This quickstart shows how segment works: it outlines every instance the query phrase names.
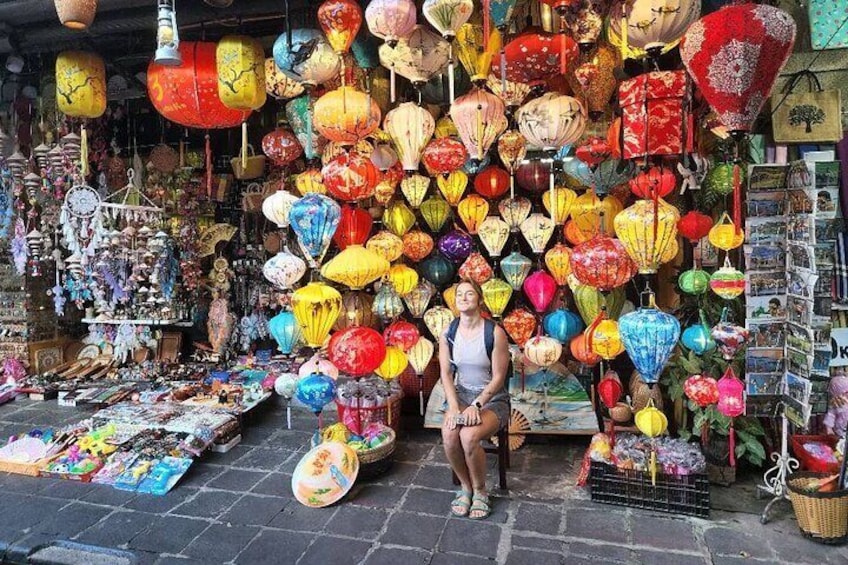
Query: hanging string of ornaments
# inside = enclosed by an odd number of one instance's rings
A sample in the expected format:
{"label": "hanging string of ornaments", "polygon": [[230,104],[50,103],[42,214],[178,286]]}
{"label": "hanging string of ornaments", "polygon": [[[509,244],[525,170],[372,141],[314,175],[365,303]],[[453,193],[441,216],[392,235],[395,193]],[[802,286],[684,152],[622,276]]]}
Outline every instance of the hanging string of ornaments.
{"label": "hanging string of ornaments", "polygon": [[[157,58],[147,70],[148,92],[155,109],[173,123],[200,130],[243,127],[242,164],[247,163],[247,118],[271,97],[288,119],[262,138],[262,150],[275,166],[294,174],[296,160],[304,158],[307,166],[263,200],[262,213],[281,233],[282,249],[264,263],[264,278],[290,298],[268,326],[283,355],[315,354],[311,372],[297,381],[295,395],[319,413],[335,394],[335,376],[398,378],[410,364],[423,392],[423,376],[443,331],[457,314],[452,300],[458,276],[481,283],[486,309],[533,364],[548,368],[567,354],[590,368],[627,353],[643,381],[653,387],[678,343],[698,354],[730,343],[726,319],[710,331],[703,317],[683,331],[676,317],[659,309],[649,284],[643,291],[641,307],[623,315],[626,285],[639,276],[640,288],[687,245],[697,246],[705,237],[724,254],[722,267],[709,274],[698,263],[678,276],[681,292],[698,295],[711,291],[729,301],[744,292],[744,278],[730,254],[743,243],[741,191],[745,140],[794,44],[796,25],[786,12],[768,5],[736,3],[701,17],[701,3],[694,0],[543,0],[553,33],[518,20],[515,0],[425,0],[419,9],[411,0],[372,0],[363,8],[354,0],[326,0],[317,8],[315,28],[286,29],[276,41],[269,59],[254,38],[230,35],[217,42],[180,42],[173,2],[160,2]],[[735,145],[734,160],[712,167],[724,171],[723,194],[730,195],[728,211],[716,218],[688,208],[681,191],[692,187],[701,156],[693,155],[707,104]],[[83,121],[105,111],[104,62],[92,53],[65,52],[56,63],[59,110]],[[97,226],[83,214],[86,158],[65,200],[72,243],[82,257],[96,241]],[[96,3],[56,1],[64,25],[85,28],[93,18],[68,8]],[[660,71],[660,56],[678,45],[683,68]],[[644,59],[647,72],[622,80],[624,59]],[[665,427],[653,412],[636,418],[653,438]],[[718,407],[738,388],[719,383]],[[207,190],[211,190],[211,147],[206,143]],[[620,396],[612,388],[603,395],[614,408]],[[521,14],[541,13],[542,7],[531,1]],[[87,152],[85,127],[81,128],[82,154]]]}

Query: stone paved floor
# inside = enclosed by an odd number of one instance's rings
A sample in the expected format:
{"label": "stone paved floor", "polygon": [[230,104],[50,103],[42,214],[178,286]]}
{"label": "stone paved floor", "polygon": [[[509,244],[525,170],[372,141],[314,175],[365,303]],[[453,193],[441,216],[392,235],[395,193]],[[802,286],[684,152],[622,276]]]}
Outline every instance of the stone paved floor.
{"label": "stone paved floor", "polygon": [[[377,481],[357,485],[340,504],[319,510],[305,508],[291,498],[290,475],[305,449],[315,419],[309,413],[295,413],[296,430],[285,430],[283,407],[271,405],[250,420],[242,444],[226,454],[210,454],[195,465],[179,485],[164,497],[128,493],[102,486],[0,473],[0,552],[5,562],[22,563],[37,547],[59,540],[123,551],[98,562],[126,562],[127,555],[138,563],[247,563],[436,565],[513,564],[588,564],[598,560],[611,564],[692,565],[848,563],[848,549],[823,546],[801,538],[787,502],[779,506],[771,523],[761,526],[758,513],[766,502],[755,499],[752,481],[729,489],[714,487],[712,520],[684,518],[591,503],[586,492],[572,485],[586,439],[536,438],[514,454],[508,493],[497,493],[492,516],[485,523],[449,517],[452,488],[449,471],[435,432],[423,431],[402,434],[392,471]],[[58,407],[55,402],[36,403],[20,400],[0,407],[0,438],[39,426],[55,425],[80,419],[85,413],[77,409]]]}

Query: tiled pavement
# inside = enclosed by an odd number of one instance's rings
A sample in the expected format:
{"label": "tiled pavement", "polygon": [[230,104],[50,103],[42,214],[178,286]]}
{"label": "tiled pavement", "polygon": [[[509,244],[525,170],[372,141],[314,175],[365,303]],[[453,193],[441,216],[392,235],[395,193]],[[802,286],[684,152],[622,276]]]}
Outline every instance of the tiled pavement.
{"label": "tiled pavement", "polygon": [[[757,513],[766,502],[755,499],[751,484],[714,489],[712,520],[675,517],[590,503],[586,492],[572,485],[586,439],[536,438],[513,455],[509,493],[498,493],[491,518],[483,523],[448,516],[453,487],[437,435],[430,430],[402,434],[392,471],[378,480],[357,485],[341,503],[318,511],[304,507],[292,499],[289,475],[304,452],[315,418],[307,413],[295,413],[296,430],[285,430],[284,408],[272,405],[250,419],[241,444],[227,454],[210,454],[196,464],[180,484],[165,497],[126,493],[102,486],[0,473],[0,550],[6,562],[24,562],[35,549],[58,540],[121,551],[98,559],[103,563],[248,563],[433,565],[516,564],[588,564],[594,562],[658,565],[809,564],[848,564],[848,548],[824,547],[801,538],[788,504],[779,505],[772,522],[762,527]],[[84,412],[54,404],[19,401],[0,407],[0,438],[37,426],[55,425],[80,419]]]}

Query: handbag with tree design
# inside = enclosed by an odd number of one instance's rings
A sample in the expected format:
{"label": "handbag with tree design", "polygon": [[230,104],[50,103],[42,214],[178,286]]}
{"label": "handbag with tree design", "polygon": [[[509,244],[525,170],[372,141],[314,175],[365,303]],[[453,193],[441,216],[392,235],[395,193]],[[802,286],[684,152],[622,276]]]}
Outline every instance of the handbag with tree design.
{"label": "handbag with tree design", "polygon": [[[817,76],[812,71],[804,70],[792,75],[783,91],[772,95],[772,119],[774,140],[779,143],[803,143],[836,142],[842,139],[841,104],[841,92],[837,90],[823,90]],[[801,79],[807,77],[808,92],[795,93],[794,91]]]}

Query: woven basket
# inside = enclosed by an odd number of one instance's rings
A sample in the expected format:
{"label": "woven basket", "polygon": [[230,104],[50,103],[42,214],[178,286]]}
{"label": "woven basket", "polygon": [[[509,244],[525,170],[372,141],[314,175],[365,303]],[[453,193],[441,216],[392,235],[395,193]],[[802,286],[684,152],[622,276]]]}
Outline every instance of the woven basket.
{"label": "woven basket", "polygon": [[848,490],[841,490],[833,492],[807,492],[803,488],[813,481],[829,475],[819,473],[800,472],[792,475],[787,482],[789,494],[802,535],[815,541],[828,544],[840,544],[848,541]]}
{"label": "woven basket", "polygon": [[232,158],[230,162],[236,179],[241,180],[252,180],[262,176],[264,172],[266,157],[263,155],[256,155],[252,145],[248,145],[248,151],[249,155],[246,161],[246,166],[242,168],[242,161],[240,157]]}
{"label": "woven basket", "polygon": [[377,447],[372,449],[357,451],[357,456],[360,463],[360,469],[358,477],[366,479],[374,478],[383,474],[388,471],[392,464],[393,460],[393,456],[396,446],[396,433],[389,427],[389,437],[384,443]]}

